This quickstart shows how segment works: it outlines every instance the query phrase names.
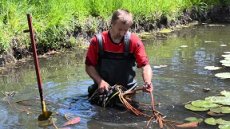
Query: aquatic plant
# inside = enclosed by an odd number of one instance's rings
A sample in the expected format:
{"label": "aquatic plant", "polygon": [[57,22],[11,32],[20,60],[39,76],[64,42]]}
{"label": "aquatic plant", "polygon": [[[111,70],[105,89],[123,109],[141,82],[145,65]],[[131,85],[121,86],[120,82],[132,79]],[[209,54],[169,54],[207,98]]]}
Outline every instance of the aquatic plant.
{"label": "aquatic plant", "polygon": [[[189,122],[185,123],[169,120],[160,112],[155,109],[153,94],[151,93],[150,92],[151,102],[151,109],[146,109],[144,110],[148,112],[145,112],[138,107],[135,106],[137,103],[140,107],[141,105],[141,104],[133,100],[132,97],[136,92],[145,90],[144,89],[144,87],[142,86],[132,90],[131,89],[125,90],[125,88],[123,86],[119,85],[113,85],[115,86],[110,86],[109,91],[102,93],[101,93],[97,90],[95,91],[89,99],[90,102],[95,103],[101,106],[105,107],[109,105],[110,104],[119,103],[119,102],[122,103],[125,108],[129,111],[133,113],[138,116],[147,117],[145,118],[149,119],[146,126],[150,126],[150,122],[151,123],[155,121],[157,122],[160,128],[172,129],[179,128],[189,128],[196,127],[198,126],[198,122]],[[119,98],[120,101],[112,101],[114,99],[117,99],[115,98]],[[114,102],[112,103],[111,102],[111,101]]]}
{"label": "aquatic plant", "polygon": [[[221,91],[219,96],[211,96],[207,97],[203,100],[198,100],[192,101],[186,104],[185,103],[185,108],[192,111],[207,111],[207,114],[211,116],[219,117],[224,115],[226,114],[230,114],[230,91],[224,91],[226,90],[222,91]],[[218,118],[216,119],[212,117],[208,117],[210,118],[204,118],[204,123],[211,125],[219,125],[218,128],[221,129],[228,129],[230,126],[230,121],[225,120],[221,118]],[[198,121],[199,119],[200,123],[202,118],[191,117],[186,119],[188,121]]]}

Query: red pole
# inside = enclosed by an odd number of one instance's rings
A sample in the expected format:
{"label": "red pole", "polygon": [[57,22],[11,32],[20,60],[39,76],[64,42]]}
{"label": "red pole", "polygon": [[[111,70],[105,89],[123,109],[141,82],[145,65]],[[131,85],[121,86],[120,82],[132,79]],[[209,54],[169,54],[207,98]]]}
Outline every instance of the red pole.
{"label": "red pole", "polygon": [[27,14],[28,23],[30,35],[30,37],[32,45],[33,55],[34,61],[36,72],[37,79],[39,92],[41,101],[42,110],[44,110],[43,99],[42,84],[42,82],[41,78],[40,71],[39,63],[37,53],[36,45],[34,36],[34,32],[32,24],[32,18],[30,14]]}

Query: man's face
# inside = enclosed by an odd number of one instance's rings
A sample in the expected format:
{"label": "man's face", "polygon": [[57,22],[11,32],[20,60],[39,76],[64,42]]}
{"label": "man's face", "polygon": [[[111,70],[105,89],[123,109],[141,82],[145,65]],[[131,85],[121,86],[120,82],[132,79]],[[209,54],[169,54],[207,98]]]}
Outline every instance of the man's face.
{"label": "man's face", "polygon": [[132,25],[130,24],[126,24],[120,20],[119,19],[112,24],[112,29],[114,36],[114,38],[119,39],[123,38],[123,37],[126,33],[130,27]]}

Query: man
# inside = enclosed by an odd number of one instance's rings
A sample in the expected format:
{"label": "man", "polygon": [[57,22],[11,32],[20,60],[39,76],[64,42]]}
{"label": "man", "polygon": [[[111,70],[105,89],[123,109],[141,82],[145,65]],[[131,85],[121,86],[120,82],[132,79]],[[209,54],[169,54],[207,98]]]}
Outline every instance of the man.
{"label": "man", "polygon": [[86,62],[85,60],[86,67],[86,71],[90,77],[94,80],[94,84],[88,88],[89,93],[89,97],[97,89],[102,93],[108,91],[110,86],[112,86],[116,84],[124,86],[127,89],[134,88],[138,85],[134,78],[136,74],[135,73],[135,66],[137,63],[137,67],[142,69],[142,73],[143,81],[145,82],[145,86],[144,91],[149,92],[153,92],[153,87],[151,82],[152,76],[152,70],[147,57],[144,46],[142,42],[138,37],[138,36],[132,33],[132,34],[128,31],[131,26],[133,22],[132,14],[126,10],[118,9],[113,13],[111,21],[111,28],[107,31],[102,32],[100,35],[94,36],[91,40],[86,57]]}

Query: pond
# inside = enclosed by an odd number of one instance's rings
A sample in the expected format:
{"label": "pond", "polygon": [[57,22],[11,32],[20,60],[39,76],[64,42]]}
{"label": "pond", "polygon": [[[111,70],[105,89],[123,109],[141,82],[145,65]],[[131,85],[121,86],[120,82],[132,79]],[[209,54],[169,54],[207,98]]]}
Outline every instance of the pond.
{"label": "pond", "polygon": [[[145,44],[146,48],[153,71],[154,98],[157,104],[156,108],[168,119],[182,121],[187,117],[193,116],[197,117],[201,116],[206,117],[205,113],[195,113],[184,108],[185,103],[199,99],[203,99],[208,96],[218,95],[221,90],[230,90],[230,79],[218,79],[215,74],[221,72],[230,72],[230,68],[223,67],[220,62],[218,62],[224,58],[220,55],[230,51],[230,42],[229,38],[230,32],[230,25],[216,25],[206,24],[182,29],[169,34],[165,34],[159,35],[157,39],[142,40]],[[89,104],[87,97],[87,87],[93,83],[84,70],[84,50],[75,50],[64,54],[58,54],[39,59],[43,84],[44,97],[47,104],[48,110],[53,112],[55,122],[57,127],[61,128],[63,124],[68,120],[63,116],[77,117],[81,117],[81,122],[75,125],[69,126],[70,128],[87,129],[114,129],[145,128],[148,119],[135,116],[129,112],[112,108],[104,108]],[[6,72],[0,73],[0,89],[1,93],[0,108],[0,128],[5,129],[10,129],[14,128],[21,129],[29,129],[54,128],[54,126],[43,127],[38,124],[37,117],[41,114],[41,110],[33,60],[27,60],[29,61],[17,63],[16,68],[11,68]],[[150,104],[150,98],[148,94],[140,93],[135,97],[138,101]],[[205,66],[218,66],[223,68],[219,70],[211,71],[204,69]],[[213,129],[217,126],[208,126],[202,123],[197,129]],[[141,77],[140,70],[138,70],[137,79],[140,85],[143,84]],[[158,129],[158,125],[154,124],[148,128]],[[210,88],[210,92],[204,92],[204,88]],[[230,120],[229,114],[226,118]]]}

